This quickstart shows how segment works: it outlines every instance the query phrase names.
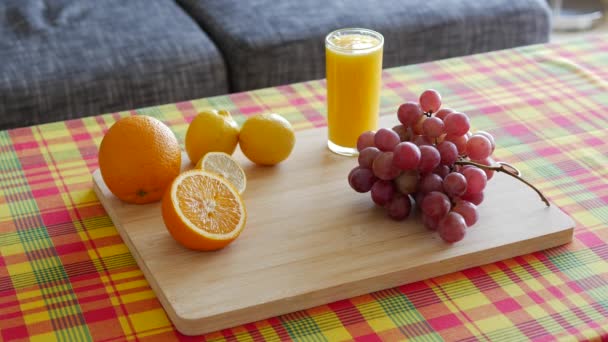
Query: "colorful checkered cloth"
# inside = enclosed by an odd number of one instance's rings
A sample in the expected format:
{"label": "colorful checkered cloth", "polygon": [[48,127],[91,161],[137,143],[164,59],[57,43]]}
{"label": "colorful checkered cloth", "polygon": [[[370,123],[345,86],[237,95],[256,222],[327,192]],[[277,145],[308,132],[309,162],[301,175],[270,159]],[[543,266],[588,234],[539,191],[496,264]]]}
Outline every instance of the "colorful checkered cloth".
{"label": "colorful checkered cloth", "polygon": [[104,134],[117,118],[137,112],[162,119],[182,141],[188,124],[198,110],[211,107],[229,109],[240,123],[250,114],[275,111],[284,115],[299,129],[325,125],[325,90],[323,81],[309,82],[121,113],[0,132],[0,338],[4,340],[180,340],[355,340],[368,341],[414,338],[422,341],[447,340],[500,340],[608,339],[608,38],[591,38],[571,43],[523,48],[386,70],[381,104],[382,114],[393,114],[400,103],[414,98],[427,87],[439,90],[448,106],[468,113],[475,129],[490,131],[497,139],[496,157],[515,165],[556,204],[576,220],[575,238],[572,244],[483,266],[189,339],[176,331],[92,190],[91,174],[97,167],[97,149]]}

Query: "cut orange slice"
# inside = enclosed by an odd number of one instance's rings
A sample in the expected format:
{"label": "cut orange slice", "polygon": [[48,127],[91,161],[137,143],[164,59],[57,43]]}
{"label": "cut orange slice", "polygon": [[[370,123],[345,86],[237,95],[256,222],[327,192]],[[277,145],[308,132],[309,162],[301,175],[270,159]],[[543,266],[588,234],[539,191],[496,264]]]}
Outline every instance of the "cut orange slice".
{"label": "cut orange slice", "polygon": [[216,250],[224,247],[237,238],[245,226],[247,214],[244,203],[236,188],[223,178],[215,174],[195,169],[183,173],[176,177],[162,199],[162,215],[166,227],[174,239],[188,248],[198,250]]}
{"label": "cut orange slice", "polygon": [[213,173],[217,174],[229,181],[237,190],[241,194],[245,191],[246,185],[246,177],[245,173],[237,161],[229,155],[223,152],[209,152],[197,163],[196,168]]}

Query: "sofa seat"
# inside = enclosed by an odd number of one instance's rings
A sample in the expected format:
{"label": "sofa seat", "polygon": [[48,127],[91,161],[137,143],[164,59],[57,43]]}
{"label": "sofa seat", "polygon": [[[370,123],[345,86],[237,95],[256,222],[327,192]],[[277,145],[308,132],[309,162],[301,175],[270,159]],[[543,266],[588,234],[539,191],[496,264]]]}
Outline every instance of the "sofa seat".
{"label": "sofa seat", "polygon": [[130,109],[209,96],[228,92],[226,69],[221,54],[209,38],[174,0],[111,0],[93,1],[71,0],[2,0],[0,4],[0,115],[0,129]]}
{"label": "sofa seat", "polygon": [[294,1],[254,0],[178,0],[214,40],[224,55],[227,64],[232,91],[241,91],[325,77],[324,36],[333,30],[346,27],[366,27],[380,32],[385,36],[384,68],[514,47],[548,41],[550,30],[550,13],[545,0],[432,0],[422,1],[400,0],[316,0]]}

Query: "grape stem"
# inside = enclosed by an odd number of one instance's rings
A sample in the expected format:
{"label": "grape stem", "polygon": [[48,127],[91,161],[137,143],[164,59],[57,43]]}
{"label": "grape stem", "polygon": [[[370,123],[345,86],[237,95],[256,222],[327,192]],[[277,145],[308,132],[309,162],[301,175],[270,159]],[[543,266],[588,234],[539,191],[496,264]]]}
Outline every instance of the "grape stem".
{"label": "grape stem", "polygon": [[490,166],[469,161],[463,160],[459,160],[454,163],[457,165],[469,165],[477,167],[482,169],[489,170],[493,170],[493,171],[506,173],[506,174],[519,180],[530,187],[539,195],[541,199],[546,205],[546,206],[550,206],[550,204],[546,197],[541,193],[541,191],[517,174],[510,171],[501,164],[498,166]]}

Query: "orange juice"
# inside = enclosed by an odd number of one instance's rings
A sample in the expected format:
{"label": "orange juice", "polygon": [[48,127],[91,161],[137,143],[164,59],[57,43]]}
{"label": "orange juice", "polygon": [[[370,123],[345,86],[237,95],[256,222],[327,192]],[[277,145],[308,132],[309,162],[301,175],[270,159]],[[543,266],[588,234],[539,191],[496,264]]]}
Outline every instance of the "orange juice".
{"label": "orange juice", "polygon": [[344,29],[330,33],[326,39],[326,63],[329,147],[333,151],[340,154],[356,154],[356,142],[359,135],[368,130],[376,130],[378,122],[379,100],[382,66],[383,44],[383,38],[380,34],[370,30],[362,29]]}

